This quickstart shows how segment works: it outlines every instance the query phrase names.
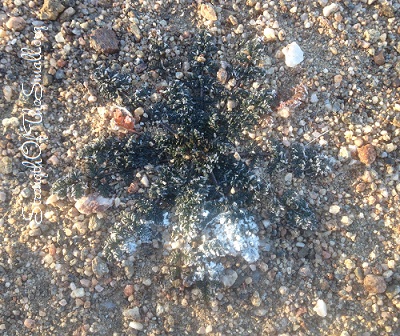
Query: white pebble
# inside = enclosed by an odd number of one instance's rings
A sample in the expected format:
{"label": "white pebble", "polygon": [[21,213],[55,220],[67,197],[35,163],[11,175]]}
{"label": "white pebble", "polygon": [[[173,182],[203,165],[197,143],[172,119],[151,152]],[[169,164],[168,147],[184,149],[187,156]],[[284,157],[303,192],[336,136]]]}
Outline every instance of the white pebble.
{"label": "white pebble", "polygon": [[148,279],[143,280],[143,284],[146,286],[150,286],[152,282],[151,279],[147,278]]}
{"label": "white pebble", "polygon": [[294,67],[299,64],[304,60],[303,52],[299,46],[296,42],[293,42],[288,45],[282,49],[282,52],[285,56],[285,64],[289,67]]}
{"label": "white pebble", "polygon": [[287,184],[291,184],[293,178],[293,174],[291,173],[287,173],[289,174],[286,174],[284,179]]}
{"label": "white pebble", "polygon": [[11,87],[7,85],[8,86],[4,86],[3,91],[4,97],[7,102],[10,102],[12,97],[12,94],[13,92]]}
{"label": "white pebble", "polygon": [[264,31],[264,36],[266,41],[275,41],[276,39],[275,30],[271,28],[265,28]]}
{"label": "white pebble", "polygon": [[313,309],[317,314],[318,315],[322,317],[326,317],[327,315],[327,308],[326,304],[323,300],[319,299]]}
{"label": "white pebble", "polygon": [[226,274],[222,277],[222,283],[223,283],[225,287],[229,288],[230,287],[234,284],[238,277],[237,273],[233,270],[228,270]]}
{"label": "white pebble", "polygon": [[138,307],[134,307],[134,308],[124,310],[123,312],[123,316],[128,319],[134,320],[138,320],[141,319],[140,312]]}
{"label": "white pebble", "polygon": [[142,324],[138,322],[133,321],[129,323],[129,327],[136,330],[143,330],[143,324]]}
{"label": "white pebble", "polygon": [[53,194],[49,196],[46,201],[45,204],[48,205],[50,204],[51,205],[55,203],[59,200],[59,198],[57,194]]}
{"label": "white pebble", "polygon": [[290,112],[289,108],[285,107],[281,109],[277,111],[277,112],[279,116],[286,119],[287,118],[290,116]]}
{"label": "white pebble", "polygon": [[147,188],[148,187],[150,186],[150,183],[148,178],[145,174],[141,179],[140,181],[143,186]]}
{"label": "white pebble", "polygon": [[332,3],[332,4],[327,6],[323,8],[323,14],[326,18],[327,17],[334,12],[335,12],[339,9],[339,5],[335,4],[337,3]]}
{"label": "white pebble", "polygon": [[85,294],[84,288],[76,288],[76,289],[72,291],[71,296],[73,298],[80,298],[84,296]]}
{"label": "white pebble", "polygon": [[2,120],[2,124],[5,128],[12,127],[17,127],[19,124],[19,122],[18,118],[14,117],[10,117],[12,118],[6,118]]}
{"label": "white pebble", "polygon": [[363,129],[363,132],[367,134],[372,132],[373,129],[372,128],[370,125],[366,125]]}
{"label": "white pebble", "polygon": [[312,93],[310,98],[310,102],[313,103],[317,103],[318,101],[318,97],[316,93]]}
{"label": "white pebble", "polygon": [[62,32],[59,32],[59,33],[55,35],[55,38],[56,42],[60,43],[64,43],[65,41],[64,37],[63,36]]}
{"label": "white pebble", "polygon": [[58,165],[59,161],[57,156],[56,155],[52,155],[48,160],[47,162],[51,164],[52,165]]}
{"label": "white pebble", "polygon": [[397,149],[397,145],[393,144],[394,143],[390,143],[386,145],[386,150],[388,153],[392,152]]}
{"label": "white pebble", "polygon": [[351,156],[351,154],[349,150],[345,147],[341,147],[339,151],[338,158],[340,161],[344,161],[350,158]]}
{"label": "white pebble", "polygon": [[340,212],[340,206],[336,205],[332,205],[329,210],[330,213],[332,214],[336,214]]}
{"label": "white pebble", "polygon": [[352,219],[347,216],[342,216],[341,221],[342,224],[347,225],[351,225],[353,221]]}

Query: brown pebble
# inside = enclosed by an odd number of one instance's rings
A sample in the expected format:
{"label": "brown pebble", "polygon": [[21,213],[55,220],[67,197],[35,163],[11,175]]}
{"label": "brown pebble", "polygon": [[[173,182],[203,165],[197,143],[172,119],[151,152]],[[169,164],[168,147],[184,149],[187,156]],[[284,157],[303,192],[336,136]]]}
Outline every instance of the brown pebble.
{"label": "brown pebble", "polygon": [[25,28],[26,24],[25,20],[21,17],[9,17],[11,18],[7,21],[6,26],[9,29],[15,31],[21,31]]}
{"label": "brown pebble", "polygon": [[114,31],[106,28],[99,28],[92,33],[91,38],[90,44],[96,51],[101,53],[110,54],[115,53],[119,51],[118,40],[116,35]]}
{"label": "brown pebble", "polygon": [[360,184],[357,184],[356,188],[356,192],[359,193],[363,192],[366,188],[366,184],[362,182],[358,183]]}
{"label": "brown pebble", "polygon": [[64,60],[63,59],[59,59],[56,64],[57,64],[57,67],[62,68],[68,63]]}
{"label": "brown pebble", "polygon": [[134,292],[134,286],[132,285],[126,285],[124,289],[124,293],[126,297],[130,297]]}
{"label": "brown pebble", "polygon": [[374,56],[374,61],[377,65],[381,65],[385,64],[385,59],[384,55],[383,50],[381,51]]}
{"label": "brown pebble", "polygon": [[29,329],[30,329],[34,328],[35,324],[35,320],[28,318],[24,320],[24,326]]}
{"label": "brown pebble", "polygon": [[225,69],[221,68],[220,68],[217,73],[217,78],[220,83],[225,84],[227,80],[228,76],[227,71]]}
{"label": "brown pebble", "polygon": [[391,18],[395,16],[395,12],[394,7],[389,4],[385,3],[381,5],[380,14],[389,18]]}
{"label": "brown pebble", "polygon": [[364,278],[364,287],[366,291],[372,294],[379,294],[384,293],[387,287],[387,286],[383,277],[381,276],[369,274]]}
{"label": "brown pebble", "polygon": [[376,157],[376,151],[373,145],[369,144],[366,145],[357,149],[358,155],[361,162],[367,165],[369,165],[373,163],[375,161]]}
{"label": "brown pebble", "polygon": [[201,4],[200,9],[200,13],[206,20],[215,21],[217,20],[217,16],[215,11],[212,5],[208,3],[204,4]]}
{"label": "brown pebble", "polygon": [[51,20],[53,21],[57,19],[59,15],[63,12],[65,8],[60,0],[45,0],[39,14],[39,18],[42,20]]}

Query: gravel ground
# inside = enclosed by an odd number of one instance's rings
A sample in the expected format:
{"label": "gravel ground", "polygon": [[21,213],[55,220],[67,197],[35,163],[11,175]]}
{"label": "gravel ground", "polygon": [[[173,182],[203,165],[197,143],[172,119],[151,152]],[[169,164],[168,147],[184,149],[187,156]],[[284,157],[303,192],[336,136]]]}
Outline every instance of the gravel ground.
{"label": "gravel ground", "polygon": [[[150,0],[109,2],[105,0],[73,1],[46,1],[4,0],[0,13],[1,54],[0,73],[2,80],[0,115],[4,129],[0,142],[0,335],[197,335],[399,335],[400,281],[399,263],[400,125],[400,3],[394,0],[330,1],[197,1]],[[333,171],[326,179],[305,182],[287,175],[278,178],[300,189],[315,207],[319,222],[317,231],[304,232],[274,225],[263,227],[261,259],[251,266],[239,258],[223,258],[224,265],[238,275],[232,286],[215,288],[206,300],[199,288],[183,288],[180,281],[171,281],[168,256],[160,240],[120,265],[106,262],[101,253],[110,226],[120,211],[131,206],[121,190],[120,202],[94,221],[77,211],[73,203],[60,200],[41,205],[43,220],[40,224],[22,219],[21,208],[27,217],[35,195],[48,200],[52,183],[73,169],[77,151],[90,140],[108,132],[97,108],[106,105],[90,78],[94,69],[106,60],[112,60],[137,75],[133,85],[139,87],[145,83],[157,86],[185,73],[184,67],[167,70],[162,74],[147,70],[150,37],[162,39],[169,44],[165,59],[184,56],[191,40],[202,28],[215,35],[221,60],[230,59],[242,41],[258,36],[263,37],[268,49],[265,62],[272,86],[282,101],[290,99],[296,86],[303,83],[308,93],[301,106],[287,113],[274,110],[268,131],[284,143],[302,142],[319,144],[324,154],[336,160]],[[41,21],[47,30],[36,29],[36,38],[41,41],[40,66],[42,94],[35,101],[41,105],[43,133],[49,138],[40,144],[43,166],[35,177],[32,167],[23,167],[22,107],[35,104],[33,99],[23,102],[21,83],[27,87],[34,76],[33,56],[25,48],[34,48],[35,27],[41,27]],[[286,66],[282,48],[295,41],[304,53],[304,61],[293,68]],[[34,177],[40,178],[40,187],[34,184]]]}

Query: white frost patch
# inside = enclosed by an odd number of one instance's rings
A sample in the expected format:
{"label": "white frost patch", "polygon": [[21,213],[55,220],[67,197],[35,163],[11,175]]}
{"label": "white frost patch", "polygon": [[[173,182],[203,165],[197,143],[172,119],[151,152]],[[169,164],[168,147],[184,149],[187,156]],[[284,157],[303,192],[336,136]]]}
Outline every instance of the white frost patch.
{"label": "white frost patch", "polygon": [[127,239],[121,245],[121,250],[129,255],[131,255],[136,251],[137,247],[137,243],[135,237],[131,237]]}
{"label": "white frost patch", "polygon": [[205,256],[212,259],[218,257],[229,255],[235,256],[239,255],[243,257],[247,262],[252,263],[259,259],[259,253],[258,249],[259,245],[259,239],[256,234],[258,231],[258,227],[252,217],[244,216],[242,211],[240,217],[235,216],[230,212],[226,212],[220,214],[211,220],[207,225],[208,230],[202,238],[203,242],[199,247],[199,250],[204,253]]}
{"label": "white frost patch", "polygon": [[163,214],[163,218],[162,225],[165,226],[165,227],[170,225],[169,214],[170,213],[166,212]]}
{"label": "white frost patch", "polygon": [[213,261],[206,261],[202,262],[198,262],[197,265],[196,270],[193,275],[193,280],[196,281],[203,280],[206,275],[208,279],[212,281],[219,281],[222,273],[223,273],[224,269],[223,265],[221,263],[217,263]]}

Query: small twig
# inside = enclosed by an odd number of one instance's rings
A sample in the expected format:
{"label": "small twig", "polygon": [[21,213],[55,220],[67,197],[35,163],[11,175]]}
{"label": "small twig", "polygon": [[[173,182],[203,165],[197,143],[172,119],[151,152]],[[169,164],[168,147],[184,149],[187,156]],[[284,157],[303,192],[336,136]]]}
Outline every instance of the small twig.
{"label": "small twig", "polygon": [[177,135],[177,133],[170,127],[166,124],[165,123],[161,123],[161,126],[174,135]]}
{"label": "small twig", "polygon": [[213,181],[214,185],[218,186],[219,185],[217,180],[212,170],[210,174],[211,175],[212,183]]}
{"label": "small twig", "polygon": [[319,138],[320,137],[329,132],[329,131],[330,130],[326,131],[318,136],[319,137],[315,137],[315,138],[306,144],[309,145],[310,144]]}

